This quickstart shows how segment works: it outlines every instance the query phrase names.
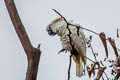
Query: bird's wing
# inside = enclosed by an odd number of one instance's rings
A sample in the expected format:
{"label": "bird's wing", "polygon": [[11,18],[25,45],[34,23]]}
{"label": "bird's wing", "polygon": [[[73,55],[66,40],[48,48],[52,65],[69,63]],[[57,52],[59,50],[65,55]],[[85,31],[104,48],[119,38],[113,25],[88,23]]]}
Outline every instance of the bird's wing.
{"label": "bird's wing", "polygon": [[80,57],[81,55],[82,60],[84,63],[85,65],[86,63],[86,44],[84,40],[84,38],[74,34],[71,34],[72,44],[73,42],[74,47],[77,51],[79,54]]}

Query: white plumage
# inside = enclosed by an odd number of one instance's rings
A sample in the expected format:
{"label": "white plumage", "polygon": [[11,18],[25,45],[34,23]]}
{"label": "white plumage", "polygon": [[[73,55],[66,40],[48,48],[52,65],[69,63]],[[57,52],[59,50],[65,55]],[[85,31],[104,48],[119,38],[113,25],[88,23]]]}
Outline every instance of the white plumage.
{"label": "white plumage", "polygon": [[[71,54],[73,54],[73,56],[72,56],[74,61],[75,61],[76,65],[76,76],[80,76],[79,77],[83,75],[83,67],[82,65],[83,63],[86,64],[86,58],[83,56],[86,56],[86,41],[85,36],[81,28],[79,27],[69,25],[67,28],[67,25],[63,18],[57,18],[51,22],[46,29],[47,30],[49,35],[54,36],[56,33],[59,37],[60,36],[61,41],[62,43],[63,49],[65,49],[71,52]],[[71,21],[73,20],[69,21],[69,23],[73,24],[73,21]],[[76,24],[74,24],[74,25],[78,25]]]}

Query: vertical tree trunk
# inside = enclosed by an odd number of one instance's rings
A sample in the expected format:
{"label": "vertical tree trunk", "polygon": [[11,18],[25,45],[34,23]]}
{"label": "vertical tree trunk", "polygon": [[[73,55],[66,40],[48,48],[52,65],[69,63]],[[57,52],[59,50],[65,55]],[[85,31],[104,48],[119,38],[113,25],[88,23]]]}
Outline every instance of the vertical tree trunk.
{"label": "vertical tree trunk", "polygon": [[39,62],[41,53],[40,48],[39,50],[40,45],[39,44],[38,48],[34,48],[31,43],[27,34],[23,25],[21,21],[15,5],[14,2],[14,0],[4,0],[9,14],[14,27],[17,34],[20,40],[25,52],[27,56],[28,62],[28,66],[26,75],[26,79],[24,80],[36,80],[38,69]]}

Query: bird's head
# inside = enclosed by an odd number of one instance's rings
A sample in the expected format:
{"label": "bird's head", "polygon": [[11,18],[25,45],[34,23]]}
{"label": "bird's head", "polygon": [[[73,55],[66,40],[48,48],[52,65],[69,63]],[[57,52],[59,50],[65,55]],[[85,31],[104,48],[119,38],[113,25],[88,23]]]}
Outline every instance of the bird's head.
{"label": "bird's head", "polygon": [[49,35],[52,36],[56,35],[57,34],[57,30],[58,28],[66,25],[66,23],[63,18],[59,17],[54,20],[48,25],[46,29]]}

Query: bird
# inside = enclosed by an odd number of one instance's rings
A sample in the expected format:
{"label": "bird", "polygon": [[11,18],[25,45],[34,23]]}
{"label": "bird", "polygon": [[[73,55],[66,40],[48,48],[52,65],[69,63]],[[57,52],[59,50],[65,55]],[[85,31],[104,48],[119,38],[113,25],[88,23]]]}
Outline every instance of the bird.
{"label": "bird", "polygon": [[[74,20],[70,20],[67,22],[63,19],[65,18],[59,17],[56,18],[52,21],[50,23],[46,28],[46,30],[50,36],[53,36],[58,35],[60,38],[61,43],[62,41],[63,50],[62,48],[63,52],[65,50],[69,51],[72,55],[72,57],[74,61],[76,64],[76,75],[77,77],[81,77],[82,76],[84,71],[83,66],[84,64],[85,66],[87,61],[86,56],[86,48],[87,50],[86,43],[86,39],[82,28],[79,26],[82,26],[78,24],[74,24],[73,21]],[[73,24],[74,25],[71,25],[69,24]]]}

